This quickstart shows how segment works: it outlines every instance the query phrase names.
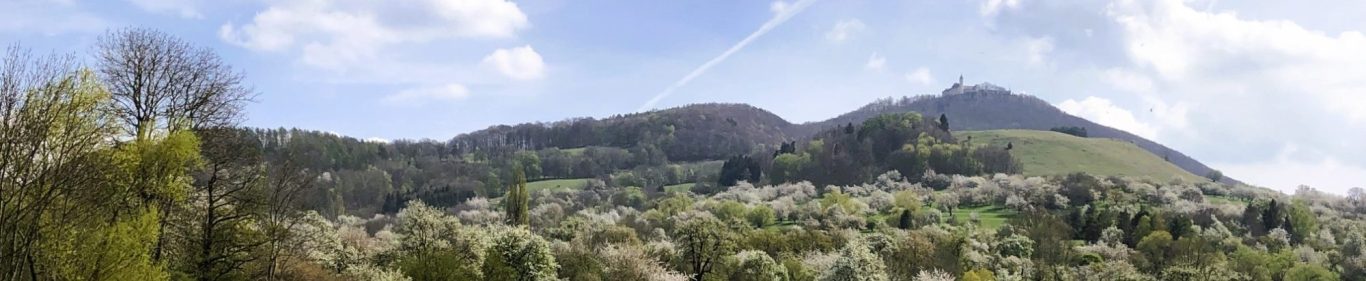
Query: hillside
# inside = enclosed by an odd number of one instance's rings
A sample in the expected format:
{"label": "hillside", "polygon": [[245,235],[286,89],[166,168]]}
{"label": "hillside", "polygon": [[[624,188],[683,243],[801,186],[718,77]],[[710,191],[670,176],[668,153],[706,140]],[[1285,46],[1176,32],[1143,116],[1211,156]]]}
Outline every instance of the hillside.
{"label": "hillside", "polygon": [[961,131],[956,133],[962,140],[971,137],[972,142],[989,144],[993,146],[1003,146],[1008,143],[1013,144],[1010,154],[1020,162],[1025,175],[1061,175],[1076,172],[1081,172],[1101,176],[1129,176],[1164,181],[1174,178],[1180,178],[1190,182],[1197,182],[1205,179],[1179,168],[1144,150],[1131,143],[1112,139],[1094,138],[1082,138],[1051,131],[1019,130],[991,130],[989,131]]}
{"label": "hillside", "polygon": [[651,153],[655,151],[662,152],[671,161],[699,161],[721,159],[732,155],[749,153],[759,146],[774,146],[791,138],[785,132],[792,124],[771,112],[745,104],[708,103],[690,105],[668,109],[614,116],[602,119],[578,118],[549,123],[527,123],[510,126],[500,125],[457,136],[449,141],[454,153],[485,152],[507,152],[521,149],[534,150],[546,148],[574,148],[590,146],[633,148]]}
{"label": "hillside", "polygon": [[[823,129],[859,121],[881,114],[914,111],[930,117],[945,114],[949,118],[952,130],[959,131],[1011,129],[1044,130],[1061,126],[1073,126],[1086,128],[1090,137],[1114,139],[1130,142],[1150,152],[1195,175],[1206,175],[1213,169],[1180,152],[1163,145],[1127,132],[1102,125],[1066,113],[1037,97],[1012,93],[1006,90],[981,90],[946,95],[907,97],[896,100],[888,99],[880,100],[848,113],[824,121],[807,123],[794,126],[788,131],[788,135],[807,135]],[[1225,176],[1224,183],[1239,183]]]}

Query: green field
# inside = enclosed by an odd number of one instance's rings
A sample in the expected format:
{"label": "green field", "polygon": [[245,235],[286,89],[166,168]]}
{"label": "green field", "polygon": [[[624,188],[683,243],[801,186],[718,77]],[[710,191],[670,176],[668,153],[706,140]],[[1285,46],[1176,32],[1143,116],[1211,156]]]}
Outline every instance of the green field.
{"label": "green field", "polygon": [[563,191],[578,190],[584,188],[589,178],[582,178],[580,179],[561,179],[545,180],[530,182],[527,183],[527,188],[529,192],[534,192],[542,190],[559,191]]}
{"label": "green field", "polygon": [[580,148],[574,148],[562,149],[560,150],[571,156],[581,156],[586,149],[585,147],[578,147]]}
{"label": "green field", "polygon": [[1209,195],[1205,196],[1205,200],[1210,203],[1215,204],[1229,204],[1234,205],[1245,206],[1249,203],[1240,199],[1231,197],[1214,195]]}
{"label": "green field", "polygon": [[1002,206],[991,205],[968,208],[960,208],[954,209],[952,213],[955,219],[960,223],[970,223],[972,213],[976,213],[981,222],[981,228],[996,230],[1016,215],[1016,211]]}
{"label": "green field", "polygon": [[665,192],[690,192],[695,183],[688,182],[690,183],[686,183],[671,185],[664,186]]}
{"label": "green field", "polygon": [[992,130],[988,131],[968,131],[955,133],[960,141],[971,137],[972,144],[987,144],[995,146],[1005,146],[1008,142],[1014,145],[1010,152],[1021,164],[1023,174],[1031,176],[1059,175],[1080,172],[1101,176],[1128,176],[1163,181],[1179,178],[1192,182],[1204,181],[1204,178],[1190,173],[1131,143],[1112,139],[1096,138],[1082,138],[1051,131],[1021,130]]}

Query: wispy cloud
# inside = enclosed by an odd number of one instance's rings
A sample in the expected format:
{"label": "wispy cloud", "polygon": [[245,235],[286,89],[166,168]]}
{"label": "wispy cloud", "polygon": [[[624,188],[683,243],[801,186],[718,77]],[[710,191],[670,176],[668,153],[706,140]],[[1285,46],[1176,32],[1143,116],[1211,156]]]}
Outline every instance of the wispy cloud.
{"label": "wispy cloud", "polygon": [[668,96],[697,77],[703,74],[712,67],[727,59],[728,57],[742,49],[755,40],[783,23],[816,1],[814,0],[801,0],[794,3],[788,4],[784,2],[777,2],[771,7],[775,14],[771,19],[766,22],[755,31],[716,57],[701,65],[673,84],[643,104],[637,111],[645,111],[653,108],[659,101]]}

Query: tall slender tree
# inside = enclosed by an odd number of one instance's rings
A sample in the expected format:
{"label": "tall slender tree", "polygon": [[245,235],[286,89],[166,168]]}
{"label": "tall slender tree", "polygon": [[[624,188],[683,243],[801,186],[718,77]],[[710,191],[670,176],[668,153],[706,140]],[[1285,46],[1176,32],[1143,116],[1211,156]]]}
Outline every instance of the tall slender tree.
{"label": "tall slender tree", "polygon": [[529,195],[527,189],[525,176],[521,169],[515,169],[514,173],[516,183],[508,188],[503,202],[507,215],[508,224],[513,225],[529,225]]}

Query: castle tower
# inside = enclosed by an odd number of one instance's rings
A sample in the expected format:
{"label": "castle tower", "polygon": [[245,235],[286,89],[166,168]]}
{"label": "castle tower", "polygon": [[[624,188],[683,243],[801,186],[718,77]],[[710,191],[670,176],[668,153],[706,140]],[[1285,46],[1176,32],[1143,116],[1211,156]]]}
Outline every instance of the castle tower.
{"label": "castle tower", "polygon": [[959,80],[958,84],[961,85],[965,85],[964,82],[963,76],[960,74]]}

